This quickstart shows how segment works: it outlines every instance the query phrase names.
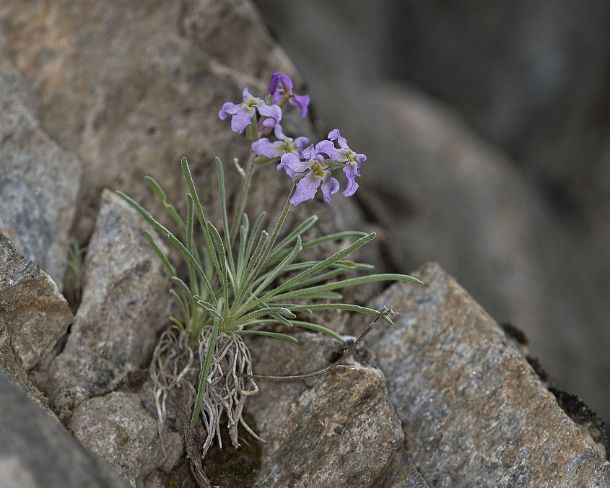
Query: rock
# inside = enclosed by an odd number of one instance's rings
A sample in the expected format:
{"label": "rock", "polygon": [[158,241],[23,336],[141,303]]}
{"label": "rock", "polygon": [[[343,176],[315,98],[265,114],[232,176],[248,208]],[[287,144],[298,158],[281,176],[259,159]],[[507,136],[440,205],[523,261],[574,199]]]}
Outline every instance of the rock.
{"label": "rock", "polygon": [[99,488],[118,488],[126,486],[113,477],[109,469],[94,456],[84,450],[66,431],[51,412],[37,404],[17,385],[9,379],[0,368],[0,455],[0,488],[80,488],[84,487]]}
{"label": "rock", "polygon": [[0,232],[9,238],[20,253],[28,259],[36,262],[61,286],[67,262],[69,242],[69,233],[75,211],[80,175],[80,164],[75,155],[62,149],[43,132],[24,101],[27,96],[18,75],[8,66],[4,57],[0,56],[0,166]]}
{"label": "rock", "polygon": [[67,330],[73,316],[65,298],[61,295],[55,282],[35,263],[21,256],[6,237],[0,234],[0,365],[8,370],[13,376],[18,376],[21,369],[29,370],[35,366],[54,346]]}
{"label": "rock", "polygon": [[[352,362],[353,369],[343,370],[304,380],[277,383],[259,380],[260,395],[250,398],[247,407],[254,417],[264,440],[262,464],[255,487],[304,487],[313,486],[336,487],[370,487],[387,475],[386,470],[396,455],[401,455],[402,438],[400,425],[387,398],[383,376],[378,369]],[[338,342],[310,334],[299,334],[300,344],[285,343],[271,340],[254,342],[252,350],[255,372],[259,374],[297,374],[316,370],[329,364],[329,360],[338,347]]]}
{"label": "rock", "polygon": [[[38,2],[6,0],[0,13],[0,25],[5,38],[4,51],[34,93],[33,104],[42,127],[64,147],[78,153],[83,165],[79,210],[74,231],[79,241],[85,243],[93,231],[102,189],[124,190],[168,225],[167,214],[143,181],[143,175],[151,175],[162,184],[171,202],[184,209],[184,188],[178,160],[184,155],[188,158],[207,213],[217,225],[219,215],[213,157],[220,156],[225,164],[227,199],[232,202],[241,180],[232,163],[235,156],[243,163],[251,145],[244,137],[231,132],[228,121],[218,121],[218,110],[226,100],[239,101],[244,85],[262,96],[273,71],[281,70],[299,79],[294,68],[271,38],[249,0],[186,0],[179,2],[101,2],[94,0],[58,0],[48,7]],[[270,228],[290,189],[290,180],[270,167],[257,170],[253,182],[249,210],[252,223],[261,207],[272,212],[267,222]],[[292,214],[305,218],[316,212],[320,217],[319,226],[335,230],[361,229],[362,215],[352,200],[337,196],[337,204],[332,209],[318,201],[293,209]],[[314,136],[310,123],[298,117],[282,121],[288,134]],[[41,64],[41,59],[53,59]]]}
{"label": "rock", "polygon": [[415,465],[405,449],[396,454],[388,466],[385,477],[384,477],[374,485],[374,488],[430,488],[428,484],[417,470]]}
{"label": "rock", "polygon": [[389,13],[389,29],[394,30],[391,55],[401,60],[391,63],[392,74],[416,84],[457,108],[472,126],[514,157],[525,174],[532,175],[555,200],[558,212],[579,212],[574,203],[586,196],[607,137],[608,113],[598,110],[608,97],[609,5],[605,2],[586,0],[576,5],[568,0],[543,0],[488,3],[481,7],[459,0],[449,5],[438,1],[415,3],[395,2]]}
{"label": "rock", "polygon": [[[180,156],[188,156],[194,176],[202,189],[201,195],[213,215],[217,213],[216,188],[213,159],[218,155],[225,161],[228,197],[234,194],[240,180],[232,165],[234,156],[244,160],[250,144],[244,138],[231,132],[228,122],[218,120],[218,110],[226,100],[239,100],[244,86],[262,94],[273,71],[280,69],[295,73],[280,50],[271,40],[249,0],[187,0],[183,2],[99,2],[95,0],[59,0],[47,8],[42,3],[11,0],[3,5],[0,22],[6,41],[4,50],[35,94],[35,110],[42,127],[64,147],[76,151],[84,164],[76,232],[82,242],[92,233],[102,188],[122,189],[159,215],[166,215],[144,183],[143,176],[149,174],[162,183],[171,201],[184,203],[183,184],[179,164]],[[261,177],[267,190],[265,196],[277,206],[290,189],[287,177]],[[41,64],[41,58],[54,60]],[[265,174],[276,173],[271,167]],[[301,122],[304,133],[309,129]]]}
{"label": "rock", "polygon": [[[418,2],[338,0],[330,5],[323,0],[312,0],[294,5],[278,0],[257,0],[267,22],[308,81],[319,126],[327,130],[339,126],[354,148],[368,156],[358,197],[370,220],[381,222],[389,231],[385,253],[388,270],[406,272],[429,260],[439,261],[500,322],[510,321],[524,330],[531,339],[532,349],[561,388],[577,393],[605,418],[610,419],[607,377],[610,361],[605,345],[609,342],[610,285],[608,184],[610,167],[598,158],[600,141],[607,141],[607,116],[599,113],[608,90],[608,4],[586,0],[586,8],[565,1],[493,2],[480,9],[466,2]],[[484,141],[464,118],[488,134],[506,132],[501,151]],[[408,83],[388,87],[388,73],[410,72],[420,88]],[[545,73],[551,67],[561,68],[561,78]],[[517,157],[507,157],[505,150],[519,147]],[[435,95],[457,104],[444,105],[433,99]],[[453,53],[471,52],[476,62]],[[573,55],[583,48],[592,56]],[[531,42],[531,35],[540,36],[541,42]],[[441,55],[429,60],[430,51]]]}
{"label": "rock", "polygon": [[426,286],[418,287],[395,284],[373,302],[372,306],[390,305],[400,314],[393,328],[377,328],[367,337],[367,343],[374,351],[387,380],[389,396],[401,420],[409,452],[421,473],[431,485],[441,487],[470,486],[510,486],[597,487],[610,486],[610,464],[588,443],[577,426],[562,410],[514,344],[488,314],[448,275],[435,263],[423,267],[417,274]]}
{"label": "rock", "polygon": [[93,398],[81,404],[75,411],[68,424],[77,439],[88,449],[97,454],[109,464],[117,474],[135,486],[150,486],[143,483],[145,478],[151,476],[150,482],[159,476],[154,470],[159,469],[168,472],[177,464],[183,453],[182,435],[165,428],[163,438],[163,447],[160,440],[152,390],[148,386],[139,393],[114,392],[102,397]]}
{"label": "rock", "polygon": [[146,222],[117,195],[107,191],[102,194],[102,203],[94,234],[89,244],[85,265],[83,298],[63,352],[55,358],[49,370],[47,384],[42,385],[48,392],[54,408],[61,411],[71,409],[87,398],[104,394],[112,390],[131,372],[147,366],[160,329],[167,324],[169,313],[169,277],[161,262],[147,243],[144,233],[148,228]]}

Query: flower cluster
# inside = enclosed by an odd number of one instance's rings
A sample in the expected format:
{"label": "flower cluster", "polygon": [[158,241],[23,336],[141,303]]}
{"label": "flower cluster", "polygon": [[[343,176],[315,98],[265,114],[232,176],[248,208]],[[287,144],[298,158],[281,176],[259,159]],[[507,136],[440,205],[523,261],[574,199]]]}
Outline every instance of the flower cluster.
{"label": "flower cluster", "polygon": [[[276,170],[284,170],[293,181],[296,187],[289,200],[294,207],[305,201],[313,199],[320,188],[324,199],[328,204],[332,203],[332,195],[338,192],[340,188],[339,181],[331,174],[336,170],[342,169],[347,181],[342,194],[347,197],[354,195],[359,186],[356,179],[360,174],[360,166],[366,159],[366,155],[357,153],[351,149],[338,129],[330,131],[327,138],[315,144],[309,144],[309,139],[305,137],[292,138],[284,134],[281,124],[282,116],[282,107],[287,103],[297,108],[303,118],[307,116],[310,96],[294,94],[292,79],[284,73],[276,72],[271,78],[266,99],[254,97],[244,88],[242,104],[226,102],[219,112],[219,118],[225,120],[228,115],[232,116],[231,127],[234,132],[241,133],[250,125],[256,138],[251,147],[253,156],[279,162]],[[269,137],[274,135],[274,141]]]}

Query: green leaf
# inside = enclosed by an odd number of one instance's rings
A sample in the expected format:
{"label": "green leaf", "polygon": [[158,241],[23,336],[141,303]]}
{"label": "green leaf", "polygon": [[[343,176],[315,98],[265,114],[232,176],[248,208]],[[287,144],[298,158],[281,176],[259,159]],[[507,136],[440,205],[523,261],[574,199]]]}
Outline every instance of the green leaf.
{"label": "green leaf", "polygon": [[318,218],[316,215],[312,215],[304,221],[292,231],[277,244],[271,254],[269,260],[271,263],[275,260],[280,260],[279,256],[284,248],[288,246],[291,242],[304,233],[309,229],[317,222]]}
{"label": "green leaf", "polygon": [[252,228],[247,244],[245,258],[249,262],[252,255],[253,248],[259,237],[258,235],[261,230],[264,221],[266,217],[266,212],[261,212],[257,217]]}
{"label": "green leaf", "polygon": [[150,247],[151,247],[171,276],[175,275],[176,273],[175,267],[173,266],[165,254],[160,248],[155,241],[153,236],[150,232],[146,231],[144,233],[147,241]]}
{"label": "green leaf", "polygon": [[218,181],[218,185],[223,234],[225,238],[225,257],[227,255],[229,267],[234,275],[235,273],[235,267],[232,252],[232,245],[230,239],[230,231],[227,213],[227,209],[225,189],[225,182],[223,165],[220,158],[216,157],[215,162]]}
{"label": "green leaf", "polygon": [[313,293],[338,289],[370,283],[385,281],[406,281],[420,284],[424,284],[416,278],[409,275],[397,274],[375,274],[371,275],[353,278],[332,282],[317,286],[306,288],[302,288],[282,294],[276,295],[272,298],[273,300],[286,299],[302,298],[304,293]]}
{"label": "green leaf", "polygon": [[314,274],[328,268],[338,261],[360,248],[375,238],[376,234],[375,233],[371,233],[359,239],[348,247],[333,254],[324,260],[317,263],[313,266],[294,277],[288,280],[273,290],[253,302],[247,304],[247,308],[250,309],[290,288],[292,286],[300,282]]}
{"label": "green leaf", "polygon": [[213,264],[217,272],[220,274],[220,265],[214,253],[214,248],[207,224],[208,222],[202,205],[195,186],[187,159],[184,156],[181,160],[183,175],[190,193],[194,201],[195,212],[198,218],[198,221],[202,230],[207,248]]}
{"label": "green leaf", "polygon": [[[278,307],[289,309],[293,312],[305,312],[309,313],[318,310],[340,310],[353,312],[376,317],[380,315],[380,311],[366,307],[357,305],[338,303],[324,303],[322,304],[309,304],[305,305],[287,304],[277,304]],[[389,325],[394,325],[393,321],[386,315],[381,315],[381,319]]]}
{"label": "green leaf", "polygon": [[168,201],[165,193],[161,187],[155,179],[150,176],[143,177],[153,193],[168,212],[180,230],[184,231],[185,224],[173,205]]}
{"label": "green leaf", "polygon": [[360,238],[364,237],[368,234],[366,232],[356,231],[343,231],[319,237],[306,242],[303,245],[304,249],[312,247],[326,242],[338,240],[355,237]]}
{"label": "green leaf", "polygon": [[170,289],[169,292],[170,294],[174,299],[178,305],[179,308],[183,315],[185,322],[188,322],[190,318],[190,314],[188,305],[187,304],[183,298],[179,296],[177,292],[173,289]]}
{"label": "green leaf", "polygon": [[298,343],[298,340],[294,337],[286,334],[274,332],[254,330],[241,330],[236,333],[243,335],[255,335],[273,338],[290,342],[294,343]]}
{"label": "green leaf", "polygon": [[[331,329],[321,325],[306,321],[294,320],[289,320],[291,327],[296,327],[301,328],[323,334],[342,342],[345,342],[340,335]],[[277,325],[279,321],[272,319],[259,319],[249,323],[246,327],[259,327],[267,325]]]}
{"label": "green leaf", "polygon": [[194,427],[197,423],[201,409],[203,397],[205,393],[211,362],[215,353],[219,330],[219,325],[217,320],[212,329],[207,349],[203,367],[200,376],[198,389],[193,412],[191,419],[191,427]]}
{"label": "green leaf", "polygon": [[335,339],[341,342],[345,342],[341,336],[334,331],[324,326],[309,322],[305,321],[298,321],[292,320],[291,323],[295,326],[304,329],[309,330],[326,335]]}
{"label": "green leaf", "polygon": [[194,303],[198,305],[215,316],[221,319],[223,318],[221,314],[216,310],[212,304],[204,300],[200,297],[196,295],[192,298]]}
{"label": "green leaf", "polygon": [[166,239],[182,254],[186,261],[190,262],[195,268],[200,275],[212,297],[216,301],[215,295],[210,283],[205,274],[200,264],[182,243],[176,238],[172,232],[153,218],[150,213],[146,210],[133,199],[122,192],[118,191],[116,193],[141,214],[153,227],[160,235]]}
{"label": "green leaf", "polygon": [[257,295],[266,289],[267,286],[283,271],[285,267],[293,261],[302,250],[301,238],[297,235],[295,245],[288,255],[271,271],[265,275],[262,276],[262,281],[253,294],[256,296]]}
{"label": "green leaf", "polygon": [[244,213],[243,218],[243,223],[240,228],[240,234],[238,250],[237,265],[237,285],[242,282],[242,277],[245,266],[246,255],[246,246],[248,234],[249,226],[249,221],[246,213]]}
{"label": "green leaf", "polygon": [[254,311],[249,313],[242,316],[236,321],[235,326],[243,326],[248,323],[252,320],[260,317],[267,316],[271,315],[272,313],[281,315],[290,319],[294,319],[296,316],[288,309],[284,307],[280,306],[276,306],[272,307],[268,307],[260,308]]}
{"label": "green leaf", "polygon": [[[198,262],[195,252],[196,248],[193,241],[194,219],[194,202],[191,194],[186,194],[187,208],[187,215],[185,228],[186,240],[186,247],[193,255]],[[187,269],[192,293],[198,293],[198,284],[195,276],[195,272],[192,265],[187,260]]]}
{"label": "green leaf", "polygon": [[174,285],[183,292],[184,292],[189,299],[189,300],[192,299],[193,295],[191,291],[184,281],[182,281],[179,277],[175,276],[174,275],[171,279]]}
{"label": "green leaf", "polygon": [[[351,261],[345,260],[340,260],[332,264],[331,268],[334,268],[348,270],[364,270],[373,269],[374,266],[364,263],[359,263]],[[303,269],[308,269],[314,266],[321,261],[315,261],[305,261],[297,263],[293,263],[285,268],[286,272],[302,270]]]}

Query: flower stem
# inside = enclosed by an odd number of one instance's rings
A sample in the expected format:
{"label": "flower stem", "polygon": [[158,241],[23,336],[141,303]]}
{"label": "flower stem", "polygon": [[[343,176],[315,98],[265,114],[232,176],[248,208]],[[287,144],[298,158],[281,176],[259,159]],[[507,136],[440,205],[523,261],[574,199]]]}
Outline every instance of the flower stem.
{"label": "flower stem", "polygon": [[230,241],[231,249],[236,238],[245,208],[248,195],[255,166],[254,163],[255,158],[254,153],[251,153],[247,160],[245,174],[239,194],[236,208],[232,219],[230,231]]}
{"label": "flower stem", "polygon": [[256,279],[264,266],[282,229],[288,214],[291,207],[290,200],[294,192],[296,185],[293,184],[293,186],[286,200],[279,216],[276,222],[270,237],[252,271],[246,278],[244,282],[240,287],[234,301],[231,311],[233,313],[235,309],[241,306],[241,302],[244,294]]}

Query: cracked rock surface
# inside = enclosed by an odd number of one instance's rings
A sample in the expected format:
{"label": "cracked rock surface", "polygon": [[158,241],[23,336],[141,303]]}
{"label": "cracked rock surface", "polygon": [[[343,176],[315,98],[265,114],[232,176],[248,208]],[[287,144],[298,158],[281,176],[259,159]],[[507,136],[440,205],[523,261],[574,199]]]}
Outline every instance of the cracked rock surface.
{"label": "cracked rock surface", "polygon": [[58,339],[64,335],[72,319],[72,314],[67,302],[50,276],[41,269],[39,265],[22,256],[5,236],[0,234],[0,365],[6,369],[14,376],[23,376],[23,371],[33,368],[53,347]]}
{"label": "cracked rock surface", "polygon": [[[380,370],[352,361],[350,369],[341,369],[325,375],[301,380],[277,383],[260,380],[261,395],[252,398],[249,407],[266,442],[263,448],[262,463],[256,487],[344,487],[397,486],[383,483],[388,466],[392,464],[395,456],[409,458],[402,450],[403,437],[399,421],[388,399],[384,377]],[[276,341],[256,341],[252,352],[257,374],[297,374],[317,370],[329,364],[329,359],[340,346],[339,342],[309,334],[300,334],[301,344],[295,344]],[[422,479],[414,469],[403,478],[406,486],[418,486],[415,481]]]}
{"label": "cracked rock surface", "polygon": [[183,453],[182,436],[169,428],[164,428],[163,445],[160,441],[156,413],[150,385],[139,392],[112,392],[105,396],[93,398],[81,404],[75,411],[68,424],[77,439],[89,450],[96,453],[112,467],[115,472],[134,486],[147,486],[144,480],[155,472],[157,468],[167,472],[171,470],[180,459]]}
{"label": "cracked rock surface", "polygon": [[10,380],[0,368],[0,488],[127,488],[124,484],[114,477],[109,468],[81,446],[64,428],[53,414],[33,401],[22,388]]}
{"label": "cracked rock surface", "polygon": [[106,190],[102,196],[101,210],[96,223],[96,230],[89,244],[85,267],[83,297],[64,350],[51,364],[44,389],[48,391],[53,407],[63,415],[87,398],[111,392],[131,371],[146,367],[156,342],[157,332],[166,324],[169,308],[169,277],[161,262],[149,246],[144,233],[148,228],[143,219],[118,196]]}
{"label": "cracked rock surface", "polygon": [[18,74],[9,66],[4,56],[0,55],[0,232],[9,238],[21,254],[39,264],[61,287],[67,263],[69,240],[69,232],[75,212],[80,178],[80,163],[73,153],[63,150],[40,128],[36,119],[26,105],[27,93]]}
{"label": "cracked rock surface", "polygon": [[610,464],[582,435],[577,425],[564,412],[521,353],[496,323],[455,280],[435,264],[427,264],[416,273],[426,286],[394,285],[372,303],[377,306],[390,305],[400,314],[393,328],[376,328],[366,342],[376,354],[379,366],[386,376],[389,395],[401,421],[409,452],[424,478],[434,486],[447,488],[456,486],[601,487],[610,486]]}

